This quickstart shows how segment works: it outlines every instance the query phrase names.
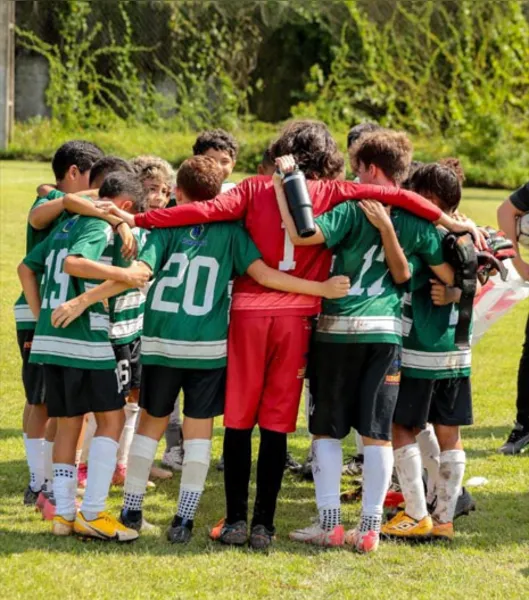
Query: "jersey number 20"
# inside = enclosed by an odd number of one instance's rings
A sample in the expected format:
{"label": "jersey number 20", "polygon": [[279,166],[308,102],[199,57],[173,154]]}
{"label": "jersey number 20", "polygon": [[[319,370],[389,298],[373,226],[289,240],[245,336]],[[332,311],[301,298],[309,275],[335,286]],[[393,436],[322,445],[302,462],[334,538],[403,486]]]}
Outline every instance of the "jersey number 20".
{"label": "jersey number 20", "polygon": [[[154,291],[151,307],[154,310],[173,313],[180,312],[180,303],[162,299],[165,288],[179,288],[185,282],[184,295],[182,305],[183,311],[192,316],[202,316],[206,314],[212,309],[214,298],[214,292],[219,269],[219,264],[215,258],[203,256],[197,256],[190,260],[184,253],[173,253],[162,270],[168,271],[173,264],[178,264],[178,274],[173,277],[165,277],[158,282]],[[195,303],[195,294],[200,268],[207,269],[207,280],[202,304]]]}

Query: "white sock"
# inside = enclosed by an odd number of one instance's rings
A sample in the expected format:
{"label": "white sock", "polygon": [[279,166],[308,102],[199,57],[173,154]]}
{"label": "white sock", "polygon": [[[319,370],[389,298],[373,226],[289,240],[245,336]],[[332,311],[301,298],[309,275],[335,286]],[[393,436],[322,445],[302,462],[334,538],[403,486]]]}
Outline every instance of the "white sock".
{"label": "white sock", "polygon": [[124,487],[124,495],[123,508],[127,510],[142,510],[143,499],[146,491],[150,470],[155,457],[158,445],[158,441],[146,436],[135,434],[132,441],[129,454],[128,464]]}
{"label": "white sock", "polygon": [[[27,444],[27,434],[23,432],[23,439],[26,461],[28,465],[28,471],[29,469],[29,458]],[[31,473],[30,475],[30,481],[31,479]]]}
{"label": "white sock", "polygon": [[184,458],[178,504],[177,515],[182,518],[188,520],[193,520],[202,494],[204,489],[210,462],[212,441],[205,439],[193,439],[184,442]]}
{"label": "white sock", "polygon": [[117,464],[125,466],[127,465],[130,448],[135,432],[137,419],[140,411],[138,404],[129,402],[124,406],[125,419],[125,423],[120,440],[117,457]]}
{"label": "white sock", "polygon": [[45,476],[44,469],[44,438],[27,438],[26,443],[27,458],[30,471],[30,487],[35,492],[40,491],[44,483]]}
{"label": "white sock", "polygon": [[428,475],[426,499],[428,504],[433,504],[436,494],[436,484],[439,472],[440,456],[440,447],[432,425],[428,424],[426,428],[419,433],[416,437],[420,450],[423,466],[426,470]]}
{"label": "white sock", "polygon": [[458,497],[461,491],[462,484],[465,470],[466,456],[464,450],[450,450],[441,452],[439,477],[437,483],[437,501],[433,516],[438,522],[443,523],[452,522]]}
{"label": "white sock", "polygon": [[364,445],[362,436],[355,430],[355,439],[357,455],[363,455],[364,451]]}
{"label": "white sock", "polygon": [[43,448],[44,460],[44,475],[45,481],[44,485],[47,492],[52,492],[53,488],[52,484],[53,482],[53,452],[54,442],[44,440]]}
{"label": "white sock", "polygon": [[360,531],[364,532],[369,530],[380,531],[383,509],[384,500],[391,481],[393,466],[393,450],[391,446],[364,445],[364,452],[363,476],[362,497],[362,515],[360,527]]}
{"label": "white sock", "polygon": [[95,519],[100,512],[104,511],[113,474],[116,466],[116,462],[118,443],[111,438],[99,436],[93,438],[90,448],[88,459],[89,467],[85,494],[83,500],[81,510],[85,518],[89,520]]}
{"label": "white sock", "polygon": [[90,413],[87,418],[87,423],[85,427],[83,442],[79,459],[79,463],[87,464],[88,458],[91,443],[97,428],[97,423],[93,414],[94,413]]}
{"label": "white sock", "polygon": [[405,501],[406,509],[406,514],[418,521],[428,515],[422,477],[422,464],[420,451],[417,444],[409,444],[394,451],[394,459],[399,481]]}
{"label": "white sock", "polygon": [[53,493],[56,504],[56,514],[70,521],[75,518],[76,511],[75,500],[77,481],[77,473],[74,465],[59,463],[53,463]]}
{"label": "white sock", "polygon": [[342,448],[340,440],[326,438],[313,440],[313,451],[312,470],[314,479],[316,500],[321,527],[329,531],[341,523],[340,490],[340,484],[342,468]]}

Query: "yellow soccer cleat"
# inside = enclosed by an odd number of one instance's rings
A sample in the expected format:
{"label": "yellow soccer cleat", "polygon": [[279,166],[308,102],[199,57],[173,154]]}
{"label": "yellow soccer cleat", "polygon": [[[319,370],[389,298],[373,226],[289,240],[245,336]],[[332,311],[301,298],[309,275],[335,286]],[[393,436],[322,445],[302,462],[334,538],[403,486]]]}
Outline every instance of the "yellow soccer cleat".
{"label": "yellow soccer cleat", "polygon": [[392,538],[416,540],[424,539],[428,539],[432,536],[433,524],[431,517],[428,515],[419,521],[412,518],[403,511],[399,511],[393,519],[383,525],[380,532],[385,536]]}
{"label": "yellow soccer cleat", "polygon": [[436,539],[448,541],[452,541],[455,536],[453,525],[451,522],[447,523],[441,523],[435,520],[433,521],[432,538]]}
{"label": "yellow soccer cleat", "polygon": [[52,522],[52,534],[58,536],[67,536],[73,534],[74,524],[74,520],[70,521],[66,519],[59,515],[54,515]]}
{"label": "yellow soccer cleat", "polygon": [[96,518],[97,519],[89,520],[85,518],[82,512],[78,512],[74,525],[74,532],[79,535],[107,541],[128,542],[136,540],[139,536],[139,532],[125,526],[112,516],[105,512],[100,512]]}

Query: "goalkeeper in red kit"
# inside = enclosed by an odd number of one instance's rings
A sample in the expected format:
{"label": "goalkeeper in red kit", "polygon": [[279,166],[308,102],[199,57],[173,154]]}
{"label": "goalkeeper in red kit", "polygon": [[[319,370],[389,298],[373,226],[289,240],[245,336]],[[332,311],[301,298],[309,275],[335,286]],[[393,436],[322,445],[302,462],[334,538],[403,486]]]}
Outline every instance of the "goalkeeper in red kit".
{"label": "goalkeeper in red kit", "polygon": [[[317,298],[268,290],[245,275],[235,279],[229,331],[224,449],[227,515],[211,532],[211,537],[226,544],[243,545],[249,540],[252,548],[263,549],[270,545],[275,531],[274,520],[277,498],[281,487],[286,453],[286,435],[295,429],[313,319],[320,311],[321,300]],[[212,200],[150,212],[135,218],[134,225],[150,229],[156,227],[173,227],[223,220],[242,220],[267,264],[303,278],[322,281],[328,278],[332,258],[331,252],[322,245],[294,248],[281,220],[271,176],[256,176],[245,180],[226,194],[221,194]],[[465,229],[419,195],[400,189],[338,181],[344,170],[344,160],[326,126],[317,121],[292,121],[270,149],[273,159],[290,153],[307,179],[315,216],[329,210],[342,201],[369,198],[399,206],[431,221],[441,222],[450,229]],[[257,492],[250,532],[248,537],[248,493],[251,465],[251,436],[254,426],[259,425],[261,437],[257,467]],[[126,214],[119,214],[125,221],[131,221]]]}

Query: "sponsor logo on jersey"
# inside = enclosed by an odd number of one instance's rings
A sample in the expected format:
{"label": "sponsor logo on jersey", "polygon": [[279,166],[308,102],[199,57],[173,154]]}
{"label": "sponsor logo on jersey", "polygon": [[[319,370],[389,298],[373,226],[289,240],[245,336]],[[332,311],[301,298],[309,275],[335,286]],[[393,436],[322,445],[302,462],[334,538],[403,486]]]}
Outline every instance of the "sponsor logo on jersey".
{"label": "sponsor logo on jersey", "polygon": [[205,230],[204,225],[200,224],[202,225],[197,225],[191,228],[189,232],[189,239],[183,240],[183,244],[191,246],[206,246],[208,242],[204,240],[200,240]]}
{"label": "sponsor logo on jersey", "polygon": [[66,239],[68,236],[72,228],[77,222],[80,216],[81,215],[76,215],[66,221],[63,226],[61,230],[55,234],[54,239]]}

